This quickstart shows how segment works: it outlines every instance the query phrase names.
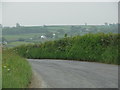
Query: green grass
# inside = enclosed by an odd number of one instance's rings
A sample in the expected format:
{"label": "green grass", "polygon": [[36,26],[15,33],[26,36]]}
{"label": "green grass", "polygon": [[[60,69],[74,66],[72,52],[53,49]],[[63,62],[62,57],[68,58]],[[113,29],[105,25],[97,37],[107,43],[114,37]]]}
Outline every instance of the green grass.
{"label": "green grass", "polygon": [[28,34],[24,34],[12,35],[4,35],[2,36],[8,40],[8,41],[13,40],[19,40],[17,39],[21,38],[27,39],[35,37],[39,37],[43,34],[39,33],[31,33],[33,34],[30,33]]}
{"label": "green grass", "polygon": [[26,45],[27,44],[31,44],[33,43],[22,41],[15,41],[17,42],[12,42],[7,45],[8,47],[12,46],[13,47],[25,44]]}
{"label": "green grass", "polygon": [[8,51],[3,51],[2,56],[2,88],[26,88],[29,83],[29,82],[31,78],[32,73],[31,68],[28,62],[23,58],[14,53],[12,52],[14,51],[12,51],[6,50]]}
{"label": "green grass", "polygon": [[97,34],[88,34],[81,36],[69,37],[58,40],[46,42],[42,44],[24,45],[14,48],[21,56],[28,58],[43,59],[47,58],[52,59],[65,59],[78,60],[94,62],[99,62],[113,64],[120,64],[120,61],[118,61],[118,44],[120,44],[120,35],[116,34],[109,34],[99,33]]}
{"label": "green grass", "polygon": [[52,32],[55,32],[60,29],[64,30],[66,32],[70,31],[71,26],[69,25],[60,25],[56,26],[52,25],[54,26],[47,26],[46,28]]}
{"label": "green grass", "polygon": [[[113,33],[118,33],[118,25],[116,24],[112,24],[114,25],[54,25],[46,26],[48,25],[42,26],[28,26],[18,27],[20,28],[16,27],[6,28],[7,27],[2,28],[3,37],[3,41],[7,41],[8,42],[7,47],[14,47],[22,44],[21,41],[18,45],[16,42],[17,41],[23,40],[23,41],[31,43],[35,43],[44,42],[50,40],[59,39],[64,37],[64,34],[68,33],[67,34],[68,36],[83,35],[89,33],[97,33],[101,32],[108,33],[112,32]],[[41,34],[42,35],[44,35],[48,36],[47,39],[40,39]],[[57,34],[55,38],[48,37],[53,33]],[[29,38],[33,38],[32,40]]]}

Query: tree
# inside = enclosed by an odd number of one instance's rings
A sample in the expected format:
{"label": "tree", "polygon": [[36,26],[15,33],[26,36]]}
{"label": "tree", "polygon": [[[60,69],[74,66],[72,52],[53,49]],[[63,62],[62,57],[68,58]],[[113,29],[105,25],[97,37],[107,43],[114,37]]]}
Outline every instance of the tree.
{"label": "tree", "polygon": [[1,29],[3,27],[1,23],[0,26]]}
{"label": "tree", "polygon": [[87,26],[87,23],[85,23],[85,26]]}
{"label": "tree", "polygon": [[18,23],[16,23],[16,27],[20,27],[20,24]]}
{"label": "tree", "polygon": [[108,26],[108,23],[107,22],[103,23],[106,25],[104,26]]}
{"label": "tree", "polygon": [[63,36],[66,38],[67,37],[67,33]]}

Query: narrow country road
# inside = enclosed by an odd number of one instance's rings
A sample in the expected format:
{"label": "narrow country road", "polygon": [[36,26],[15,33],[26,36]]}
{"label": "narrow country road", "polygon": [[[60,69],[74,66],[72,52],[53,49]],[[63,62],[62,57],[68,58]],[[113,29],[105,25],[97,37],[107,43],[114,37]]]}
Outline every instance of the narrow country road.
{"label": "narrow country road", "polygon": [[39,75],[40,75],[42,79],[45,83],[47,87],[45,88],[118,88],[118,66],[116,65],[103,64],[99,63],[87,62],[76,61],[60,60],[52,60],[44,59],[40,60],[32,59],[27,60],[29,61],[32,66],[33,70]]}

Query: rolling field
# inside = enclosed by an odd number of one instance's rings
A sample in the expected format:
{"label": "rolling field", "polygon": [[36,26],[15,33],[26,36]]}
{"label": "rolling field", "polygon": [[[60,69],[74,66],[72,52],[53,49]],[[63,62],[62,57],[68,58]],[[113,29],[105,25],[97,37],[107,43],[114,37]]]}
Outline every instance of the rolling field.
{"label": "rolling field", "polygon": [[23,41],[19,42],[21,41],[15,41],[17,42],[12,42],[7,45],[7,47],[15,47],[20,45],[24,45],[31,44],[33,43]]}
{"label": "rolling field", "polygon": [[30,34],[26,34],[14,35],[3,35],[3,37],[5,37],[8,41],[13,40],[19,40],[17,39],[22,38],[27,39],[35,37],[39,37],[43,34],[39,33],[34,33]]}
{"label": "rolling field", "polygon": [[[64,37],[65,34],[70,37],[78,35],[84,35],[90,33],[101,33],[99,32],[106,33],[118,33],[118,28],[117,30],[118,25],[116,24],[113,24],[109,25],[51,25],[45,26],[47,25],[39,26],[27,26],[15,27],[9,28],[11,27],[6,27],[2,28],[2,35],[3,33],[2,37],[4,38],[3,41],[8,42],[7,45],[8,43],[7,47],[11,47],[18,46],[22,44],[25,44],[29,42],[30,43],[37,43],[44,42],[50,40],[56,40]],[[46,37],[46,39],[41,39],[41,35],[45,35]],[[53,34],[55,34],[55,36],[53,39]],[[19,42],[21,43],[18,43]]]}

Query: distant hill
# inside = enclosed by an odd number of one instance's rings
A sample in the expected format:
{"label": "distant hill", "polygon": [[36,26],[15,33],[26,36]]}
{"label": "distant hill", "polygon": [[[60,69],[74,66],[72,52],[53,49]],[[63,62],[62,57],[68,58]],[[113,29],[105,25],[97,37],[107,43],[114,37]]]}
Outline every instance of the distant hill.
{"label": "distant hill", "polygon": [[[7,42],[7,46],[9,47],[13,47],[21,44],[38,43],[48,41],[50,40],[54,40],[62,38],[63,38],[66,34],[68,38],[69,37],[79,35],[84,35],[88,33],[101,33],[99,32],[106,33],[118,33],[118,25],[116,24],[108,24],[110,25],[106,24],[108,25],[50,25],[46,26],[48,25],[40,26],[24,26],[8,27],[4,27],[2,28],[3,42]],[[41,38],[41,36],[45,36],[47,38],[43,39]]]}
{"label": "distant hill", "polygon": [[108,25],[63,25],[47,26],[29,26],[13,27],[3,27],[2,32],[3,30],[3,35],[8,35],[21,34],[36,33],[46,33],[53,32],[51,33],[56,32],[61,32],[61,31],[65,33],[67,33],[71,35],[73,34],[73,35],[77,33],[78,34],[87,33],[85,32],[89,33],[102,32],[107,33],[111,32],[113,33],[117,33],[118,25],[116,24],[110,24]]}

